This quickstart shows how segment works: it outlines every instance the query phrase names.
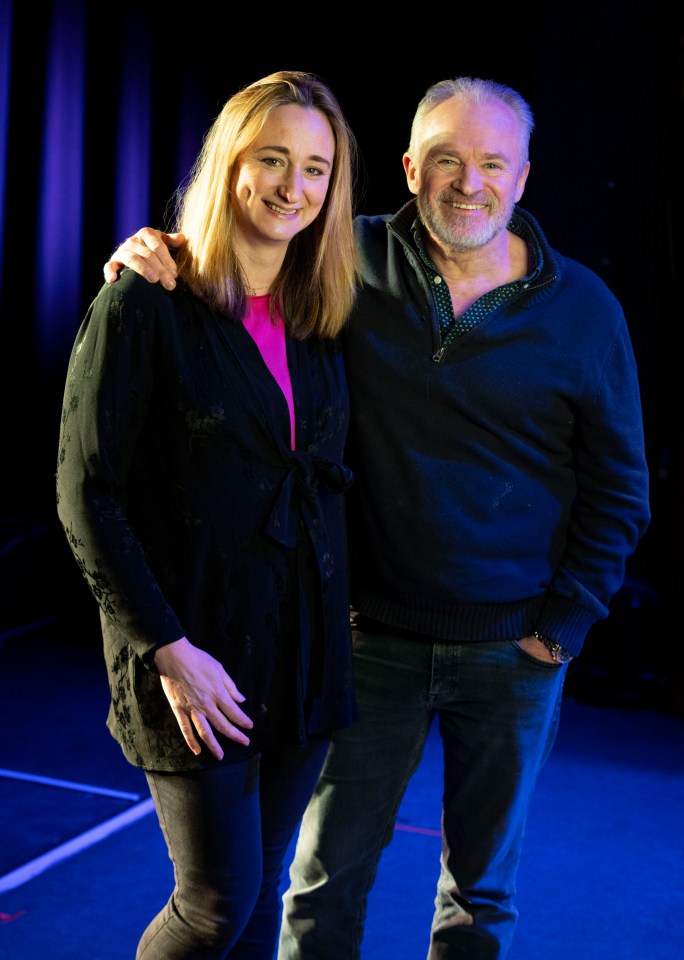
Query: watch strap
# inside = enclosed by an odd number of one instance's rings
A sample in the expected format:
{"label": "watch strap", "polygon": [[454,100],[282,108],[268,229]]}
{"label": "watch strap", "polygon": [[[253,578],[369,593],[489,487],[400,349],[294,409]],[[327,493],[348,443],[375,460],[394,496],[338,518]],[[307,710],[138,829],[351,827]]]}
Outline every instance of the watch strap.
{"label": "watch strap", "polygon": [[545,646],[552,656],[555,661],[559,663],[566,663],[573,659],[573,655],[560,644],[541,632],[535,630],[532,635]]}

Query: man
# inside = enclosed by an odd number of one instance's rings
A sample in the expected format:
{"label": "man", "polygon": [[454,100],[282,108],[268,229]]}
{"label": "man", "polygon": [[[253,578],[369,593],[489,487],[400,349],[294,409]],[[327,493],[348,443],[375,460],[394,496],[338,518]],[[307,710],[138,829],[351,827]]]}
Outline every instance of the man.
{"label": "man", "polygon": [[[624,579],[625,563],[649,522],[648,479],[635,360],[622,309],[604,283],[588,269],[552,250],[535,219],[518,206],[529,172],[528,147],[534,121],[529,107],[516,91],[490,81],[460,77],[433,85],[418,106],[403,162],[412,199],[395,216],[358,217],[355,224],[362,274],[359,296],[344,336],[352,409],[347,459],[357,478],[347,497],[355,670],[361,721],[336,736],[302,824],[284,907],[278,960],[351,960],[359,957],[367,895],[409,779],[418,765],[432,718],[437,714],[444,748],[443,845],[428,960],[501,960],[508,952],[516,921],[515,880],[532,789],[556,736],[566,667]],[[122,263],[170,286],[176,270],[158,232],[144,231],[118,249],[104,271],[111,282]]]}

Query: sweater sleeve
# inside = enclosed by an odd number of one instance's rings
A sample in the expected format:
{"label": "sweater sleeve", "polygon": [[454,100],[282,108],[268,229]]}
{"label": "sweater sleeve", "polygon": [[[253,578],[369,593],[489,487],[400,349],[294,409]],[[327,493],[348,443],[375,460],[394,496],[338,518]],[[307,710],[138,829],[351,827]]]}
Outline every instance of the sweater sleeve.
{"label": "sweater sleeve", "polygon": [[650,521],[648,472],[645,454],[641,405],[637,369],[627,326],[623,319],[608,351],[596,391],[578,413],[573,454],[577,489],[567,534],[564,554],[549,586],[537,629],[550,636],[573,654],[580,652],[587,630],[597,620],[607,616],[609,600],[623,583],[626,563]]}

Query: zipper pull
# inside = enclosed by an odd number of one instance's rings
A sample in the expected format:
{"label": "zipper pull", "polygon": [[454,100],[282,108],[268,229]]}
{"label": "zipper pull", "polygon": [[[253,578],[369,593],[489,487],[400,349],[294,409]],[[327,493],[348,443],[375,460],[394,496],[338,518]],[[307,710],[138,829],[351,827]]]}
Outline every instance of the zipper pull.
{"label": "zipper pull", "polygon": [[445,351],[445,347],[440,347],[438,351],[432,356],[432,361],[436,363],[440,362]]}

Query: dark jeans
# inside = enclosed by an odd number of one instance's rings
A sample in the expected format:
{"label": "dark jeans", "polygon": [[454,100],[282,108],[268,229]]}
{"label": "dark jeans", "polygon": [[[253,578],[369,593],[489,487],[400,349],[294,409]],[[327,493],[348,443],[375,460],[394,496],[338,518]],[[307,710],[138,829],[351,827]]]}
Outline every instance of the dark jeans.
{"label": "dark jeans", "polygon": [[[538,660],[522,651],[515,641],[447,644],[366,630],[354,632],[355,672],[361,719],[355,726],[335,734],[321,776],[303,819],[284,903],[278,960],[359,960],[367,900],[383,849],[391,842],[396,814],[409,781],[419,764],[432,718],[437,715],[444,751],[442,826],[443,841],[430,943],[426,934],[427,960],[501,960],[506,956],[518,915],[514,905],[515,883],[531,792],[556,736],[565,668]],[[405,896],[411,896],[409,879]]]}
{"label": "dark jeans", "polygon": [[174,869],[175,888],[168,902],[147,928],[138,945],[137,960],[224,960],[273,960],[280,912],[279,888],[284,858],[323,763],[328,741],[320,740],[307,749],[279,747],[246,762],[185,773],[145,772]]}

